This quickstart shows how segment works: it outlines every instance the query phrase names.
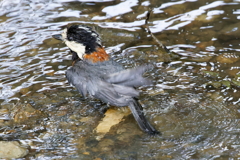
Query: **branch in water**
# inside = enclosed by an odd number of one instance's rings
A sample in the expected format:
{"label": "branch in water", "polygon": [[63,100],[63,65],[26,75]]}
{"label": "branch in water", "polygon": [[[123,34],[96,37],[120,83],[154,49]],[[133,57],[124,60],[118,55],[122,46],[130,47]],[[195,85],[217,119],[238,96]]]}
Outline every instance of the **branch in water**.
{"label": "branch in water", "polygon": [[170,52],[163,43],[156,38],[151,31],[148,25],[148,23],[152,10],[153,9],[150,9],[147,14],[146,17],[145,24],[148,32],[153,38],[159,46],[160,47],[166,51],[167,53],[171,53]]}

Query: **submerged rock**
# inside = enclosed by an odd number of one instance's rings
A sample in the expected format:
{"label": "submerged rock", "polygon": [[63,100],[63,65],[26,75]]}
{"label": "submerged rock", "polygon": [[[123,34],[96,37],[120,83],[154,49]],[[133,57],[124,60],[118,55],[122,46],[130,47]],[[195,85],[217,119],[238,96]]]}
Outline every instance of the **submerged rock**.
{"label": "submerged rock", "polygon": [[110,108],[110,110],[109,108],[105,114],[105,117],[103,119],[99,124],[96,129],[96,132],[104,135],[105,134],[108,132],[109,132],[110,128],[115,125],[121,122],[123,118],[131,113],[129,109],[128,108],[125,110],[118,109],[114,109]]}
{"label": "submerged rock", "polygon": [[25,148],[20,145],[17,141],[0,141],[0,158],[10,158],[8,159],[17,158],[21,158],[27,155],[29,151]]}
{"label": "submerged rock", "polygon": [[20,104],[16,106],[16,110],[14,116],[14,122],[17,123],[23,123],[30,122],[31,124],[32,120],[34,122],[39,119],[46,117],[48,116],[43,112],[39,110],[34,109],[30,104]]}
{"label": "submerged rock", "polygon": [[236,39],[240,38],[240,27],[239,29],[240,22],[232,24],[229,25],[226,25],[220,32],[220,34],[218,38],[222,40],[226,40],[225,41],[232,39]]}

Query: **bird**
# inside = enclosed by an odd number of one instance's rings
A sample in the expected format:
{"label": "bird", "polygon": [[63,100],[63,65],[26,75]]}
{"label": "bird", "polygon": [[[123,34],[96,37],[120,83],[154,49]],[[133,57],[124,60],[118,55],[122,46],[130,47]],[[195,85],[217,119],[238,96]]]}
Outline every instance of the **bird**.
{"label": "bird", "polygon": [[125,69],[122,64],[118,63],[111,58],[109,54],[105,50],[102,44],[101,37],[93,28],[86,25],[78,24],[79,25],[74,24],[69,26],[65,28],[61,34],[52,35],[54,36],[52,37],[65,43],[68,48],[69,48],[72,55],[72,65],[66,72],[66,77],[69,83],[76,87],[79,93],[84,97],[89,97],[98,99],[107,104],[111,106],[122,107],[129,107],[135,119],[141,130],[151,135],[156,135],[161,133],[153,127],[149,122],[145,116],[143,112],[143,108],[138,99],[140,93],[136,88],[141,86],[153,84],[151,80],[143,77],[143,73],[152,68],[152,65],[143,65],[132,68]]}

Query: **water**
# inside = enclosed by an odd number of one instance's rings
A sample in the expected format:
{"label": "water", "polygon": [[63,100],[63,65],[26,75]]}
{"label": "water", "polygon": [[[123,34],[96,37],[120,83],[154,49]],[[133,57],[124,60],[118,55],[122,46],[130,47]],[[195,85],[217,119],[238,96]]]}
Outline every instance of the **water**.
{"label": "water", "polygon": [[[25,157],[32,159],[162,159],[238,159],[240,155],[239,125],[240,111],[240,95],[239,91],[240,81],[240,49],[239,40],[240,36],[239,21],[240,17],[239,0],[218,0],[150,1],[129,0],[121,1],[101,0],[87,1],[56,0],[48,1],[43,0],[33,1],[20,0],[12,2],[5,0],[0,0],[1,11],[0,16],[0,104],[0,140],[18,140],[28,144],[30,153]],[[156,65],[155,69],[145,75],[154,80],[155,87],[140,88],[142,92],[140,98],[145,110],[147,117],[162,134],[161,136],[151,137],[141,132],[131,116],[127,116],[124,121],[115,126],[104,136],[99,139],[95,129],[103,117],[107,106],[99,101],[90,99],[84,100],[75,89],[69,86],[65,78],[65,71],[71,64],[71,57],[65,45],[53,39],[51,35],[60,33],[69,23],[87,24],[94,28],[100,33],[105,47],[114,59],[128,68],[145,63],[151,63]],[[160,51],[152,37],[146,32],[145,23],[145,16],[149,8],[154,8],[149,21],[150,29],[159,40],[165,44],[170,51],[174,53],[170,56]]]}

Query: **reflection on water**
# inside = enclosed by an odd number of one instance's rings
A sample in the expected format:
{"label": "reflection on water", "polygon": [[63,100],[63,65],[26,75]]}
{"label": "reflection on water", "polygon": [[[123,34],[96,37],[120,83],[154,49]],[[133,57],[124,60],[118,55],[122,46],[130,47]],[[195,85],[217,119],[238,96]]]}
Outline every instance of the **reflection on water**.
{"label": "reflection on water", "polygon": [[[0,141],[19,140],[25,143],[30,149],[27,157],[34,159],[40,158],[105,159],[160,159],[195,159],[240,158],[239,127],[240,111],[239,107],[240,97],[240,68],[239,64],[240,48],[239,44],[240,32],[240,20],[239,0],[203,0],[155,1],[125,0],[121,1],[105,0],[83,0],[79,1],[65,0],[44,1],[46,0],[32,1],[20,0],[12,2],[5,0],[0,0],[0,29],[0,123]],[[155,87],[141,88],[142,94],[140,98],[149,119],[162,132],[162,136],[150,137],[140,132],[131,116],[126,117],[125,121],[113,126],[110,132],[100,138],[94,130],[103,117],[104,111],[108,106],[96,100],[84,99],[71,87],[67,83],[65,77],[65,70],[71,65],[70,56],[66,46],[51,38],[52,34],[58,34],[69,23],[87,24],[95,28],[101,35],[106,49],[115,60],[127,67],[131,67],[145,63],[152,63],[156,65],[155,69],[145,75],[154,79]],[[154,9],[150,19],[150,29],[177,57],[162,54],[151,37],[147,33],[144,26],[146,14],[150,7]]]}

